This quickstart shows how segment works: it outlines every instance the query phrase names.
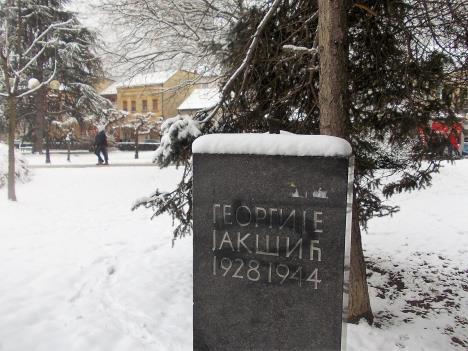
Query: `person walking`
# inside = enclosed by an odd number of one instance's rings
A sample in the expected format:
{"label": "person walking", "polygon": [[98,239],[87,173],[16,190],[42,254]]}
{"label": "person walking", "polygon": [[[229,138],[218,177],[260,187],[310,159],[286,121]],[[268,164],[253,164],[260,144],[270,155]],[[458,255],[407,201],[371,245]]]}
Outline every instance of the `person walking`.
{"label": "person walking", "polygon": [[[98,132],[95,137],[95,153],[98,157],[98,161],[97,165],[108,165],[108,158],[107,145],[108,147],[107,138],[104,126],[99,126],[98,128]],[[102,159],[101,154],[102,153],[104,160]]]}

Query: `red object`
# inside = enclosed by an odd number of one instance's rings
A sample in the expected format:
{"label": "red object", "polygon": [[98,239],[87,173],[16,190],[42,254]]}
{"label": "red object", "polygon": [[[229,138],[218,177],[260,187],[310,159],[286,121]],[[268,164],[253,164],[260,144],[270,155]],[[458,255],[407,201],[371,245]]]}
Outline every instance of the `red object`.
{"label": "red object", "polygon": [[431,127],[432,131],[441,132],[448,135],[450,133],[454,130],[455,130],[457,134],[461,133],[463,131],[463,127],[462,123],[455,123],[450,126],[450,127],[446,124],[443,122],[437,121],[433,121]]}
{"label": "red object", "polygon": [[449,140],[450,144],[457,148],[458,150],[458,144],[459,146],[458,141],[459,141],[457,135],[455,133],[451,132],[449,136]]}
{"label": "red object", "polygon": [[463,128],[462,123],[456,123],[452,125],[452,131],[454,128],[458,134],[462,132],[463,130]]}
{"label": "red object", "polygon": [[462,129],[461,124],[454,124],[450,132],[449,139],[450,144],[456,148],[457,150],[459,147],[460,132],[462,131]]}
{"label": "red object", "polygon": [[434,121],[433,120],[431,129],[434,131],[439,132],[446,134],[450,133],[449,132],[449,128],[445,123],[437,121]]}

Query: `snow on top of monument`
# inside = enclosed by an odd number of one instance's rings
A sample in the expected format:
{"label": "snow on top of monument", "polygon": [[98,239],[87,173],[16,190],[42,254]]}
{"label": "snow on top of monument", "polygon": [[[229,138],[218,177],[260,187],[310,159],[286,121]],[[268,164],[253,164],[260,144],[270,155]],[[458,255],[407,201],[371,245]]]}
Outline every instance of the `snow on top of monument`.
{"label": "snow on top of monument", "polygon": [[169,70],[167,71],[161,71],[157,72],[147,73],[138,74],[130,78],[126,79],[122,81],[117,84],[117,88],[123,88],[144,86],[155,85],[164,83],[172,77],[177,71],[175,70]]}
{"label": "snow on top of monument", "polygon": [[218,103],[220,99],[220,93],[219,89],[215,88],[202,88],[198,89],[195,89],[182,103],[178,108],[178,110],[194,110],[212,107]]}
{"label": "snow on top of monument", "polygon": [[288,133],[276,134],[252,134],[212,134],[203,136],[195,140],[192,147],[193,153],[224,154],[243,154],[266,155],[299,156],[330,156],[347,157],[352,154],[352,149],[350,144],[345,140],[337,137],[324,135],[300,135]]}

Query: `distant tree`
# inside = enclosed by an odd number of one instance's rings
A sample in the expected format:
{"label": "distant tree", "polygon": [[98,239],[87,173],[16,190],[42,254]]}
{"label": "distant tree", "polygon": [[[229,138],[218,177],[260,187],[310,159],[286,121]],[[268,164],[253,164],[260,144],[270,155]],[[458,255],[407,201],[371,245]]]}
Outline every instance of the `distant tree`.
{"label": "distant tree", "polygon": [[107,50],[116,66],[122,67],[131,73],[159,69],[163,67],[183,67],[187,69],[196,69],[200,73],[206,72],[211,73],[219,67],[219,54],[227,42],[227,35],[231,26],[242,17],[245,5],[243,0],[164,0],[158,1],[136,0],[102,0],[100,7],[114,27],[118,27],[120,35],[118,43]]}
{"label": "distant tree", "polygon": [[134,144],[135,154],[134,158],[137,159],[139,158],[139,138],[140,132],[142,132],[144,128],[151,129],[151,125],[150,125],[152,113],[142,114],[138,113],[133,115],[132,114],[132,119],[128,120],[124,123],[120,123],[118,127],[132,130],[134,139]]}
{"label": "distant tree", "polygon": [[102,64],[95,52],[97,41],[95,33],[82,26],[75,14],[64,7],[70,0],[30,0],[22,2],[22,9],[24,28],[23,35],[25,43],[30,43],[34,38],[32,33],[41,32],[53,23],[60,22],[68,22],[67,27],[57,29],[54,33],[56,40],[53,46],[47,47],[29,69],[30,74],[40,80],[49,75],[55,70],[55,79],[61,83],[62,101],[60,114],[50,115],[48,103],[48,87],[44,86],[34,94],[34,101],[30,104],[35,111],[35,118],[30,120],[33,132],[35,151],[42,153],[46,116],[50,121],[59,115],[68,115],[77,119],[81,125],[83,116],[91,114],[102,114],[104,110],[111,108],[111,104],[100,96],[93,87],[103,77]]}

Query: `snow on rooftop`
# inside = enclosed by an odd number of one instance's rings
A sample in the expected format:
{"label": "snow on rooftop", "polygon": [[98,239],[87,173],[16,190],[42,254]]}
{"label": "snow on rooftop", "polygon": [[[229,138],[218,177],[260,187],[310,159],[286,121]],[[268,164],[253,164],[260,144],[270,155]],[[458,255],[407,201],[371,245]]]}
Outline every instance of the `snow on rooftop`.
{"label": "snow on rooftop", "polygon": [[120,82],[114,82],[106,88],[100,92],[100,95],[106,96],[109,95],[116,95],[117,93],[117,87],[119,83]]}
{"label": "snow on rooftop", "polygon": [[220,99],[220,94],[219,89],[215,88],[200,88],[198,89],[194,89],[191,94],[186,98],[178,108],[178,110],[198,110],[211,107],[218,103]]}
{"label": "snow on rooftop", "polygon": [[162,84],[166,82],[170,78],[178,71],[176,70],[172,70],[168,71],[163,71],[148,73],[144,73],[136,75],[130,78],[126,79],[122,81],[117,84],[117,88],[123,87],[123,88],[144,86]]}
{"label": "snow on rooftop", "polygon": [[337,137],[322,135],[299,135],[288,133],[283,134],[212,134],[203,136],[196,139],[192,146],[193,153],[224,154],[244,154],[267,155],[298,156],[330,156],[347,157],[352,154],[352,149],[350,144],[345,140]]}

